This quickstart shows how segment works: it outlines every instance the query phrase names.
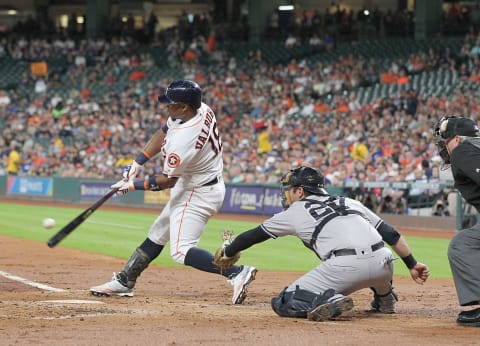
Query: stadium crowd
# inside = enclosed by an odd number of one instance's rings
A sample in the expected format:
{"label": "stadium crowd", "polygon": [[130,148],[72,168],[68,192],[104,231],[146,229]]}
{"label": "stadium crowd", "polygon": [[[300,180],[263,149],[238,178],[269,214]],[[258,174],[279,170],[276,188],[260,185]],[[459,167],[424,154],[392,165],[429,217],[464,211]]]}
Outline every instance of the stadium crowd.
{"label": "stadium crowd", "polygon": [[[172,79],[195,79],[203,88],[205,101],[217,112],[225,156],[225,181],[237,183],[278,183],[281,173],[297,165],[305,165],[321,168],[329,185],[341,186],[349,182],[412,181],[437,181],[441,162],[432,139],[432,126],[443,114],[464,114],[480,121],[478,94],[476,87],[458,87],[448,96],[425,96],[410,88],[366,104],[360,104],[356,94],[358,87],[378,84],[406,84],[413,75],[442,68],[451,71],[470,86],[480,81],[480,35],[473,29],[468,32],[460,52],[430,49],[412,54],[407,59],[397,58],[385,67],[373,57],[341,56],[334,62],[312,62],[307,59],[292,59],[286,64],[267,64],[260,51],[251,51],[242,62],[221,47],[221,42],[202,35],[194,35],[187,45],[178,46],[183,30],[172,30],[168,39],[161,36],[154,44],[167,50],[170,67],[184,72],[175,78],[163,75],[153,81],[147,78],[155,62],[152,56],[139,50],[140,43],[128,36],[90,40],[59,36],[54,39],[17,37],[0,40],[0,55],[15,60],[20,64],[43,58],[67,57],[67,68],[38,78],[27,72],[23,73],[15,88],[0,91],[0,173],[37,176],[84,177],[117,179],[123,166],[130,163],[136,152],[166,119],[164,106],[155,101]],[[433,200],[442,195],[440,190],[354,189],[350,192],[378,212],[405,213],[408,205],[426,198]],[[126,87],[97,94],[90,89],[93,84],[115,85],[127,75]],[[158,174],[162,168],[161,156],[147,163],[145,174]],[[326,102],[326,95],[334,96],[335,103]],[[64,91],[68,87],[68,96],[51,90]]]}

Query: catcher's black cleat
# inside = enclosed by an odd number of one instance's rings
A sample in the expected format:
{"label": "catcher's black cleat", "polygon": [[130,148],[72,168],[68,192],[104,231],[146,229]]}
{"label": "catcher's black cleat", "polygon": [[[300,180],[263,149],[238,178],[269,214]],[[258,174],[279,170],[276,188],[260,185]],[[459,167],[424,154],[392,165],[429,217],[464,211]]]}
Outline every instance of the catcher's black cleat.
{"label": "catcher's black cleat", "polygon": [[337,297],[332,299],[330,302],[321,305],[315,308],[307,313],[307,319],[313,321],[325,321],[334,318],[339,317],[343,313],[349,311],[353,308],[353,300],[349,297],[345,296],[337,295]]}

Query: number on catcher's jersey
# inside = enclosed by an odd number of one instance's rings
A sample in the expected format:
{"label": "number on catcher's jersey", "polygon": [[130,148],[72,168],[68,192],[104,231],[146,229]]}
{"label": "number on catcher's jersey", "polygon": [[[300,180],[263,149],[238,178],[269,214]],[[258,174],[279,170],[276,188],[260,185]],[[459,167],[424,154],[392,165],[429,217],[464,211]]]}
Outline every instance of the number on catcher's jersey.
{"label": "number on catcher's jersey", "polygon": [[308,200],[308,202],[304,204],[305,209],[307,209],[309,213],[315,220],[319,222],[323,219],[330,215],[334,214],[338,214],[337,213],[338,206],[332,203],[334,201],[328,201],[331,203],[324,203],[326,202],[318,201]]}

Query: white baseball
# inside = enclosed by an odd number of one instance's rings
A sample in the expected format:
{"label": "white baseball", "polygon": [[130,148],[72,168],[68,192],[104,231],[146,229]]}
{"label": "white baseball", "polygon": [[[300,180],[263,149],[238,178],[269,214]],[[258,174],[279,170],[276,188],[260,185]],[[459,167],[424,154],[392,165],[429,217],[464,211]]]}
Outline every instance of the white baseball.
{"label": "white baseball", "polygon": [[45,218],[42,222],[43,227],[47,229],[53,228],[55,226],[56,222],[53,218]]}

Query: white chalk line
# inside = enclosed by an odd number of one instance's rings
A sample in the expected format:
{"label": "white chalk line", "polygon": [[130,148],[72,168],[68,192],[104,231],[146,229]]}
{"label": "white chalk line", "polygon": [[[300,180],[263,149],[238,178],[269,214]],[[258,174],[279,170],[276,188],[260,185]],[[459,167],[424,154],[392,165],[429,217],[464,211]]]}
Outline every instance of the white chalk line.
{"label": "white chalk line", "polygon": [[55,317],[49,316],[41,316],[33,317],[30,319],[37,320],[63,320],[76,318],[80,318],[97,317],[106,316],[110,315],[111,316],[118,315],[118,313],[96,313],[92,314],[85,314],[67,315]]}
{"label": "white chalk line", "polygon": [[36,304],[46,304],[50,305],[55,304],[59,305],[72,304],[105,304],[104,302],[95,300],[83,300],[75,299],[72,299],[68,300],[49,300],[37,301]]}
{"label": "white chalk line", "polygon": [[8,279],[22,283],[33,287],[52,292],[66,292],[66,290],[49,286],[47,285],[32,281],[12,274],[2,271],[0,271],[0,275]]}

